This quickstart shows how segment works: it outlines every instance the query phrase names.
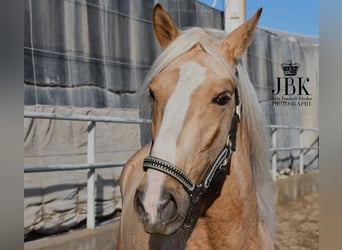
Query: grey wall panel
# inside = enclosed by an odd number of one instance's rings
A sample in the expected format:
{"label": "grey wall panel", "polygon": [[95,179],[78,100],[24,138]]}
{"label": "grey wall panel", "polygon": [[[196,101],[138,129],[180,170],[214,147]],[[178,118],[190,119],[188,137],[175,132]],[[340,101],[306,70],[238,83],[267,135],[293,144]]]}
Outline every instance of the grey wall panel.
{"label": "grey wall panel", "polygon": [[[138,108],[140,102],[136,93],[143,81],[147,71],[160,52],[160,48],[153,34],[152,19],[153,7],[157,1],[116,1],[54,0],[50,1],[38,0],[33,0],[25,2],[25,91],[32,93],[25,95],[25,104],[58,105],[76,105],[80,107],[111,107]],[[185,1],[160,1],[174,18],[176,23],[181,27],[190,26],[199,26],[215,28],[222,28],[222,13],[198,3],[194,0]],[[33,85],[35,89],[34,93],[42,96],[33,96],[31,89]],[[56,92],[56,86],[62,87]],[[201,12],[206,14],[202,19]],[[91,95],[93,100],[87,101]],[[86,95],[81,97],[80,92]],[[30,21],[32,17],[32,29]],[[201,13],[197,13],[199,8]],[[98,88],[97,92],[93,88]]]}

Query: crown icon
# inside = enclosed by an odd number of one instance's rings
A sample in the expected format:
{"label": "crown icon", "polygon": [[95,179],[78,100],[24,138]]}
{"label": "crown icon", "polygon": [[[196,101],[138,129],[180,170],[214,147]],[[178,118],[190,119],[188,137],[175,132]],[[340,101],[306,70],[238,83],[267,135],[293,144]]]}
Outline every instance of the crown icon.
{"label": "crown icon", "polygon": [[292,60],[288,60],[288,62],[286,63],[282,63],[281,66],[285,76],[293,76],[297,75],[297,72],[300,66],[300,64],[298,63],[292,63]]}

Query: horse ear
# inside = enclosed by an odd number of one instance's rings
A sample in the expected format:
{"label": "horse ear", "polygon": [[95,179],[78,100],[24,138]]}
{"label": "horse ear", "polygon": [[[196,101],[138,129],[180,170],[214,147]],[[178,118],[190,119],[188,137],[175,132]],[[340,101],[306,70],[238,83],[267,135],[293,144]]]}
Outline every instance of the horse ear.
{"label": "horse ear", "polygon": [[240,58],[245,51],[250,45],[253,39],[253,34],[256,27],[259,19],[262,12],[262,8],[259,8],[253,16],[248,20],[240,26],[231,32],[223,41],[223,46],[224,50],[229,62],[233,65],[235,65],[237,59]]}
{"label": "horse ear", "polygon": [[153,17],[153,25],[155,34],[162,48],[165,49],[180,33],[178,29],[171,16],[163,9],[162,5],[158,3],[154,8]]}

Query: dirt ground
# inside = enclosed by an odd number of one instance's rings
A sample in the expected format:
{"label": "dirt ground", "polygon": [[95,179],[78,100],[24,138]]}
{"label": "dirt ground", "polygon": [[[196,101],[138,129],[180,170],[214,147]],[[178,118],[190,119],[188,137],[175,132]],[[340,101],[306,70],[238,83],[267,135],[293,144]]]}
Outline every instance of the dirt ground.
{"label": "dirt ground", "polygon": [[278,249],[283,250],[312,250],[319,249],[319,195],[316,193],[305,196],[301,199],[294,201],[282,206],[278,206],[277,211],[278,227],[277,231]]}

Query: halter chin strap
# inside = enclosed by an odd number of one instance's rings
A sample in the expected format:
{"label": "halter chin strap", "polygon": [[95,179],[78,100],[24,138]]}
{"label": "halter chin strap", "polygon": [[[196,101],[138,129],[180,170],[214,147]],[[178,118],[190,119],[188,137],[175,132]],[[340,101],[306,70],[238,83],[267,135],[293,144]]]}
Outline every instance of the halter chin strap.
{"label": "halter chin strap", "polygon": [[223,148],[216,158],[212,165],[208,169],[201,182],[198,184],[182,170],[170,162],[158,158],[153,156],[149,156],[144,159],[143,168],[145,172],[148,169],[153,169],[164,173],[172,177],[182,184],[182,185],[190,197],[190,205],[184,224],[185,227],[192,227],[195,221],[192,216],[196,209],[200,199],[207,191],[209,188],[215,181],[220,176],[229,174],[230,170],[230,166],[229,162],[232,154],[236,149],[236,138],[237,126],[240,120],[241,105],[238,88],[236,86],[235,91],[235,99],[236,105],[234,114],[232,119],[230,131],[229,131],[226,142]]}

